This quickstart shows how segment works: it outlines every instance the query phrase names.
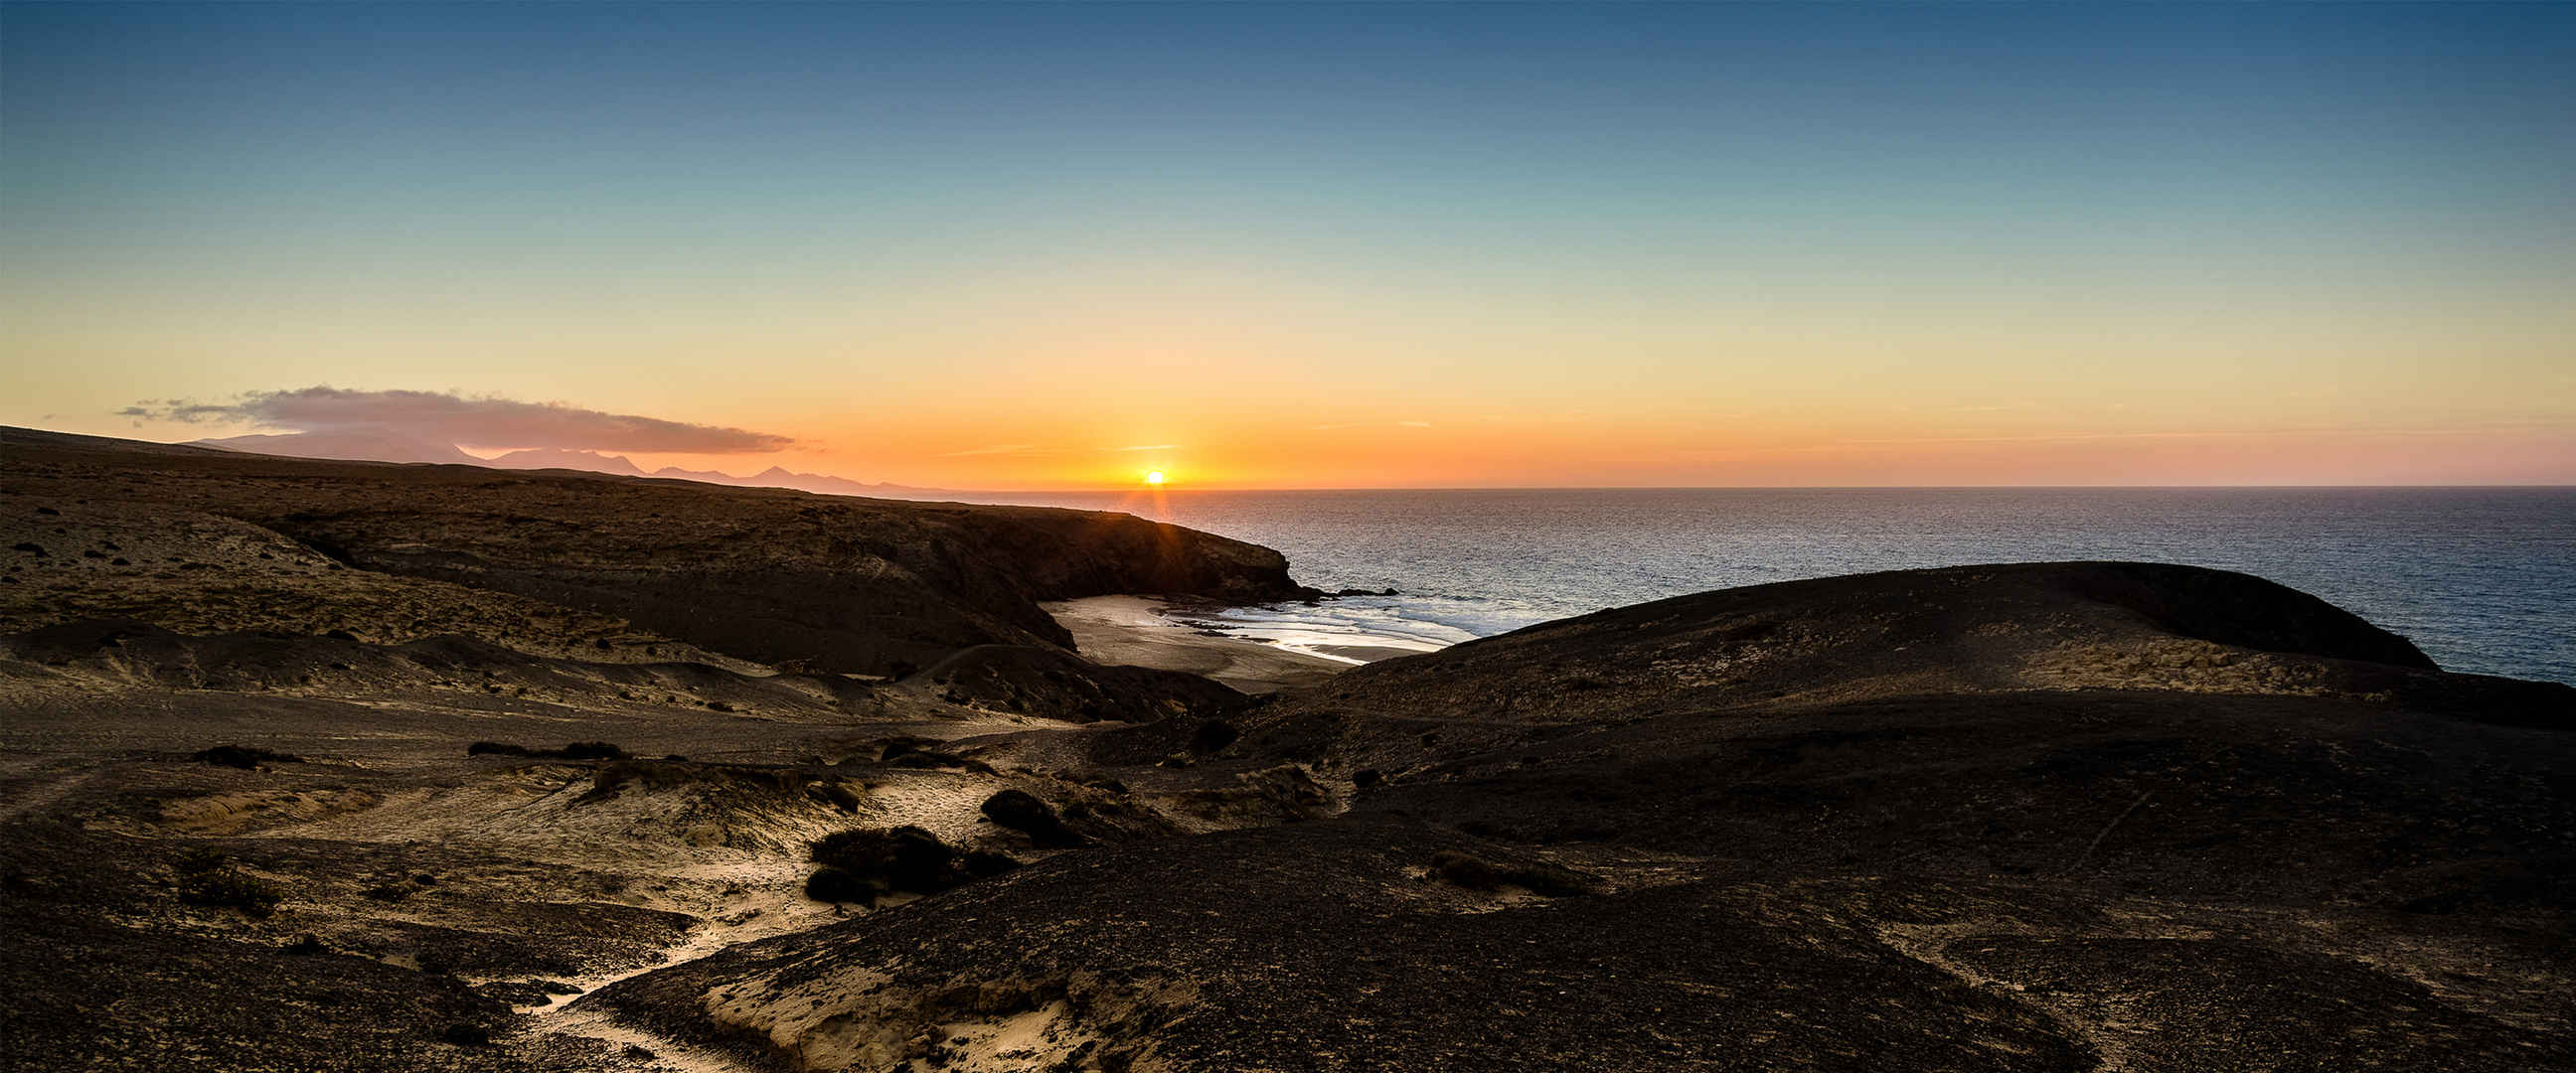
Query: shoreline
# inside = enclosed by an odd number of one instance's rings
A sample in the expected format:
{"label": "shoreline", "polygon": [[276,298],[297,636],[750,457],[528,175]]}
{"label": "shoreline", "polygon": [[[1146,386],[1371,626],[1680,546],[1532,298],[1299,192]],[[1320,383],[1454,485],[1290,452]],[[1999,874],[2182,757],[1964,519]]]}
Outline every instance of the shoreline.
{"label": "shoreline", "polygon": [[1188,672],[1202,675],[1245,693],[1259,694],[1322,682],[1359,665],[1418,652],[1389,646],[1332,645],[1311,653],[1207,629],[1163,614],[1173,601],[1136,595],[1116,595],[1047,602],[1039,605],[1074,636],[1077,652],[1094,662]]}

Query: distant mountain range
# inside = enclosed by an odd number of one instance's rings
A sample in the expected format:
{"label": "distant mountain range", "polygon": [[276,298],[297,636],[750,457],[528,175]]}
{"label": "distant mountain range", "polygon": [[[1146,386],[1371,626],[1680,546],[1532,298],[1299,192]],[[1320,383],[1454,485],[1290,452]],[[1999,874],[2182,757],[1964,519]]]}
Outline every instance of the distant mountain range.
{"label": "distant mountain range", "polygon": [[488,459],[473,456],[452,444],[381,426],[302,433],[250,435],[189,441],[192,446],[291,457],[412,463],[460,464],[514,470],[560,469],[626,476],[684,480],[744,487],[779,487],[824,494],[910,498],[943,491],[885,483],[868,483],[828,475],[794,472],[775,466],[744,478],[717,471],[702,471],[668,467],[648,472],[624,456],[577,449],[547,448],[524,449]]}

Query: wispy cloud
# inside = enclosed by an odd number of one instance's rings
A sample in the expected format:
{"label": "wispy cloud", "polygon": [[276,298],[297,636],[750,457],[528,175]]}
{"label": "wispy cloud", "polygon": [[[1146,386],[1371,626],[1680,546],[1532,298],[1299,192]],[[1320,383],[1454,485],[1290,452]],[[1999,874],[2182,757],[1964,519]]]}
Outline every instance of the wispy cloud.
{"label": "wispy cloud", "polygon": [[1417,420],[1406,420],[1398,422],[1399,427],[1416,428],[1429,428],[1433,427],[1432,422]]}
{"label": "wispy cloud", "polygon": [[1155,444],[1151,445],[1137,445],[1105,448],[1101,450],[1113,452],[1125,452],[1156,451],[1177,449],[1180,445],[1176,444]]}
{"label": "wispy cloud", "polygon": [[469,397],[454,392],[360,391],[320,386],[295,390],[247,392],[230,402],[211,403],[180,399],[141,402],[118,413],[134,419],[188,423],[239,423],[261,428],[300,432],[384,428],[458,444],[515,448],[548,447],[569,449],[708,454],[777,452],[796,443],[788,437],[741,429],[606,412],[556,402],[530,403],[493,396]]}
{"label": "wispy cloud", "polygon": [[956,457],[1024,454],[1036,451],[1036,444],[994,444],[945,453],[939,457]]}

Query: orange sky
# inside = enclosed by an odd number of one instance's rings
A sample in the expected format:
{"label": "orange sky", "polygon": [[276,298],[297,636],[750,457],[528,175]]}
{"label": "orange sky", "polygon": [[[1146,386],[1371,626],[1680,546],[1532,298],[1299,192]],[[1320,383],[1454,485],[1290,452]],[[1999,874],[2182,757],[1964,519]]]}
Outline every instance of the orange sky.
{"label": "orange sky", "polygon": [[2576,14],[2546,5],[2095,5],[2036,18],[2013,8],[1811,5],[949,7],[944,5],[17,5],[0,8],[9,92],[0,97],[0,422],[169,440],[272,430],[251,420],[170,420],[259,391],[454,392],[764,434],[732,454],[656,454],[602,440],[465,447],[598,447],[693,469],[787,469],[920,486],[992,489],[1121,488],[1160,468],[1180,487],[2576,483],[2576,123]]}

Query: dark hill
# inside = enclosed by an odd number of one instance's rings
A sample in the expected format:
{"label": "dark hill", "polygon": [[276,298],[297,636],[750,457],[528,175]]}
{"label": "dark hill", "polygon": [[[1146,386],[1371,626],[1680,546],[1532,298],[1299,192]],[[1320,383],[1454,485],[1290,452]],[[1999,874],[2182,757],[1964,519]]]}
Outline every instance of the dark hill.
{"label": "dark hill", "polygon": [[876,500],[610,476],[503,472],[478,467],[315,461],[0,428],[0,533],[46,553],[14,552],[0,596],[0,632],[85,618],[141,618],[190,633],[261,628],[320,634],[331,628],[394,641],[452,631],[540,649],[592,643],[622,630],[765,663],[799,663],[817,670],[898,674],[975,644],[1070,645],[1070,639],[1037,602],[1128,591],[1254,601],[1297,594],[1282,557],[1265,548],[1117,513]]}
{"label": "dark hill", "polygon": [[[2175,567],[2078,562],[1881,574],[1720,592],[1606,612],[1359,670],[1240,715],[1243,736],[1181,770],[1104,766],[1132,783],[1217,785],[1295,763],[1347,798],[1333,819],[1074,852],[941,898],[636,977],[583,1002],[690,1039],[798,1068],[1334,1069],[2517,1070],[2576,1064],[2566,986],[2576,979],[2576,754],[2567,687],[2442,674],[2402,640],[2298,592],[2242,575]],[[1189,722],[1094,737],[1096,757],[1122,764],[1187,748]]]}

